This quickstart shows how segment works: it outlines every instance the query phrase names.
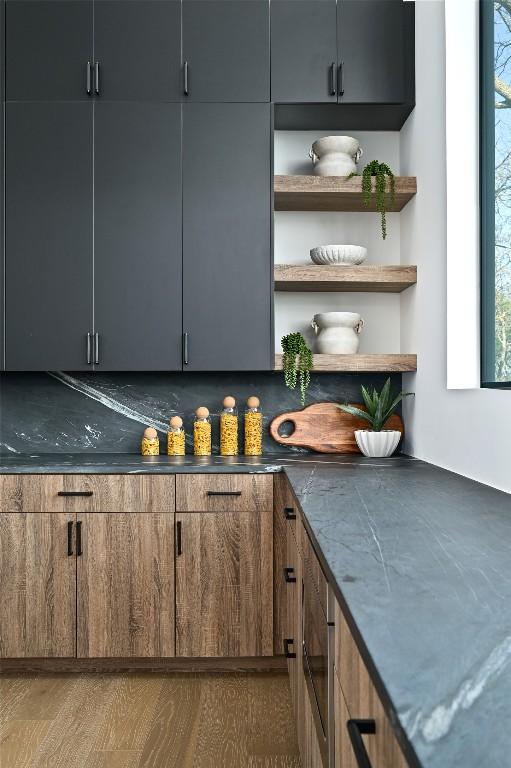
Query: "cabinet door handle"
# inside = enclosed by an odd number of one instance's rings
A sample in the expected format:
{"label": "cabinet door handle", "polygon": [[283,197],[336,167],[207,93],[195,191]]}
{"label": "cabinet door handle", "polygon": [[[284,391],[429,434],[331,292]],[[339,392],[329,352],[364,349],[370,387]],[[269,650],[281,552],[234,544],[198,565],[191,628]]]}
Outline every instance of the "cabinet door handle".
{"label": "cabinet door handle", "polygon": [[330,67],[330,95],[334,96],[336,95],[335,76],[335,71],[336,67],[335,62],[333,62]]}
{"label": "cabinet door handle", "polygon": [[77,520],[76,527],[76,540],[77,556],[82,556],[83,553],[82,548],[82,522]]}
{"label": "cabinet door handle", "polygon": [[99,333],[95,332],[97,333],[94,333],[94,362],[96,365],[99,364]]}
{"label": "cabinet door handle", "polygon": [[294,568],[292,567],[285,567],[283,570],[284,574],[284,578],[287,583],[294,583],[296,582],[296,578],[294,575]]}
{"label": "cabinet door handle", "polygon": [[294,645],[294,640],[290,638],[286,638],[283,640],[284,656],[287,658],[296,658],[296,653],[289,650],[290,647]]}
{"label": "cabinet door handle", "polygon": [[188,61],[185,61],[183,67],[183,91],[185,96],[189,96],[189,68]]}
{"label": "cabinet door handle", "polygon": [[346,724],[358,768],[372,768],[362,737],[362,735],[374,735],[376,732],[376,724],[374,719],[349,719]]}
{"label": "cabinet door handle", "polygon": [[338,94],[341,98],[344,94],[344,63],[343,61],[339,64],[338,71],[338,77],[337,88]]}
{"label": "cabinet door handle", "polygon": [[86,67],[86,91],[88,95],[91,95],[91,63],[92,62],[88,61]]}
{"label": "cabinet door handle", "polygon": [[63,497],[89,497],[93,495],[93,491],[88,490],[86,491],[59,491],[56,495]]}
{"label": "cabinet door handle", "polygon": [[243,492],[239,490],[235,491],[212,491],[208,490],[206,493],[207,496],[241,496]]}
{"label": "cabinet door handle", "polygon": [[87,363],[89,366],[92,362],[91,353],[91,334],[89,331],[87,334],[87,340],[86,347],[87,353],[86,351],[87,357]]}
{"label": "cabinet door handle", "polygon": [[98,61],[97,60],[94,64],[95,82],[95,93],[96,95],[100,95],[100,65]]}
{"label": "cabinet door handle", "polygon": [[177,520],[176,525],[176,548],[177,554],[178,556],[182,554],[182,522]]}
{"label": "cabinet door handle", "polygon": [[72,556],[73,554],[73,543],[72,539],[73,535],[73,521],[68,521],[67,526],[67,552],[68,556]]}
{"label": "cabinet door handle", "polygon": [[284,515],[285,519],[290,520],[294,520],[296,519],[296,515],[295,511],[293,507],[285,507],[284,510]]}
{"label": "cabinet door handle", "polygon": [[183,334],[183,363],[184,365],[188,365],[188,333],[186,332],[184,333]]}

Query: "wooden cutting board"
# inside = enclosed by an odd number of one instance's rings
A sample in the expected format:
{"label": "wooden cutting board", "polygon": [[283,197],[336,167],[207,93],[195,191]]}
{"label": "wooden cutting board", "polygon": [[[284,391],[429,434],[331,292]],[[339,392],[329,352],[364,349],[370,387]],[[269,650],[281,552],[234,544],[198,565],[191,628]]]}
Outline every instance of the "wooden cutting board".
{"label": "wooden cutting board", "polygon": [[[354,435],[355,429],[365,429],[369,427],[368,423],[341,410],[332,403],[321,402],[310,405],[301,410],[284,413],[274,418],[270,425],[270,434],[276,442],[283,445],[307,448],[322,453],[360,454]],[[404,433],[404,426],[400,415],[394,414],[387,421],[385,428],[398,430]],[[294,430],[290,436],[279,435],[279,427],[285,422],[293,422]],[[356,404],[358,408],[365,410],[364,405]]]}

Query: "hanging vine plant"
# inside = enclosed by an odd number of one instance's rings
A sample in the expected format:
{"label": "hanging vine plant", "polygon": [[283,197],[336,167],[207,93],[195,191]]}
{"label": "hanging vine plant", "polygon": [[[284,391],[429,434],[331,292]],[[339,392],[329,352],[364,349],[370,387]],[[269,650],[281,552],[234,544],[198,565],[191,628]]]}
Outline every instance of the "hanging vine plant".
{"label": "hanging vine plant", "polygon": [[313,368],[313,355],[304,338],[300,332],[291,333],[283,337],[281,342],[283,351],[283,364],[285,384],[289,389],[294,390],[299,380],[300,392],[300,401],[302,406],[305,405],[305,398],[310,382],[311,377],[310,373]]}
{"label": "hanging vine plant", "polygon": [[[381,229],[382,237],[385,241],[387,233],[387,227],[386,214],[388,209],[393,209],[395,204],[395,177],[393,172],[389,166],[374,159],[364,167],[362,174],[362,191],[363,201],[366,206],[370,206],[372,194],[372,178],[375,177],[376,181],[375,189],[376,201],[376,210],[381,214]],[[388,199],[386,189],[387,179],[389,179],[390,185],[390,204],[387,208],[387,201]]]}

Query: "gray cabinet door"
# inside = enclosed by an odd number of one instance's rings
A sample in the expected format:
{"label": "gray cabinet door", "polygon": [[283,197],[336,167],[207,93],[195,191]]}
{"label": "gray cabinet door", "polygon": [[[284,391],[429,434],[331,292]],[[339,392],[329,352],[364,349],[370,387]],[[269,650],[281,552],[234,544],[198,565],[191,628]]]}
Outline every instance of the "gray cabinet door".
{"label": "gray cabinet door", "polygon": [[269,104],[184,104],[183,109],[183,331],[188,334],[188,364],[185,369],[196,371],[265,370],[272,368],[272,296],[271,207],[272,169],[271,156],[271,113]]}
{"label": "gray cabinet door", "polygon": [[[0,289],[0,370],[3,370],[5,366],[4,355],[4,186],[3,182],[4,176],[4,116],[5,112],[4,95],[4,56],[0,56],[0,181]],[[0,40],[5,40],[4,33],[4,1],[0,0]]]}
{"label": "gray cabinet door", "polygon": [[87,103],[35,103],[19,102],[6,104],[6,370],[87,370],[86,336],[92,329],[93,286],[92,281],[92,105]]}
{"label": "gray cabinet door", "polygon": [[181,368],[182,316],[181,153],[181,105],[166,103],[127,103],[105,102],[95,104],[95,223],[94,268],[95,330],[99,335],[99,370],[175,370]]}
{"label": "gray cabinet door", "polygon": [[264,102],[270,100],[269,0],[183,0],[183,56],[184,66],[187,70],[187,99],[192,101],[215,102]]}
{"label": "gray cabinet door", "polygon": [[87,100],[87,62],[93,58],[92,27],[92,0],[6,0],[6,99],[11,100]]}
{"label": "gray cabinet door", "polygon": [[271,99],[277,103],[294,103],[337,102],[336,82],[337,76],[336,0],[271,0]]}
{"label": "gray cabinet door", "polygon": [[99,66],[99,99],[106,99],[141,101],[180,101],[182,93],[181,52],[181,3],[177,0],[95,0],[94,13],[94,42],[95,60]]}
{"label": "gray cabinet door", "polygon": [[402,103],[406,100],[405,85],[405,68],[411,63],[406,60],[404,35],[406,12],[405,8],[406,4],[399,0],[339,0],[337,9],[338,27],[338,52],[339,64],[342,68],[342,86],[339,93],[339,103]]}

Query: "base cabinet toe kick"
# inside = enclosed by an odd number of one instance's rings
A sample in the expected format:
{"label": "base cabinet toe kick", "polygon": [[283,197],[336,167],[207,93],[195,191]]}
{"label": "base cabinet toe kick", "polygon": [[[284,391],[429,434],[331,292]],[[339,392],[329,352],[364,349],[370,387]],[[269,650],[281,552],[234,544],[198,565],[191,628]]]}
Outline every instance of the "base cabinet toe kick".
{"label": "base cabinet toe kick", "polygon": [[0,476],[0,671],[43,669],[88,669],[287,668],[301,758],[302,768],[406,768],[407,763],[342,609],[320,565],[286,475],[185,473],[174,475],[81,474]]}

